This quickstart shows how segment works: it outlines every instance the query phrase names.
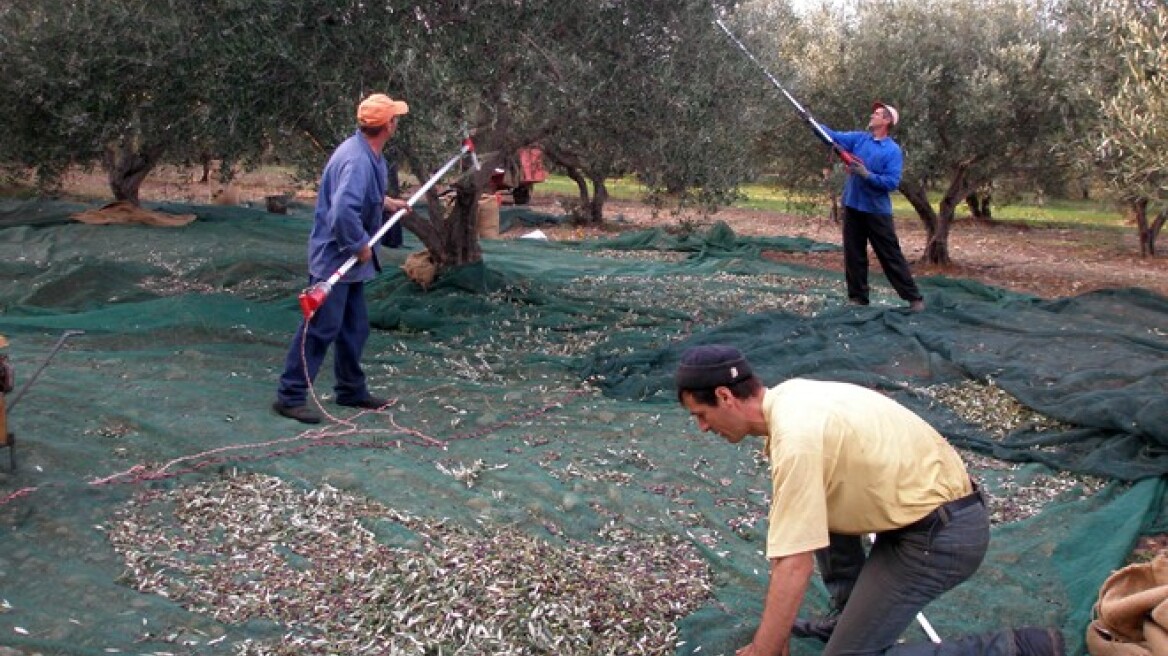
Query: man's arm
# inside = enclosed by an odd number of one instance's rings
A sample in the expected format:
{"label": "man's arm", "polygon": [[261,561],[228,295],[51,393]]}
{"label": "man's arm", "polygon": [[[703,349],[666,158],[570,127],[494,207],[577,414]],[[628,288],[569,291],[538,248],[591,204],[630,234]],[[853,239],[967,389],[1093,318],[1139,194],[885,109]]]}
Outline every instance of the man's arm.
{"label": "man's arm", "polygon": [[751,644],[739,650],[736,656],[779,656],[788,654],[790,632],[814,569],[814,552],[803,552],[772,559],[767,592],[761,621]]}
{"label": "man's arm", "polygon": [[391,214],[403,209],[409,209],[410,207],[407,200],[400,199],[393,197],[386,197],[383,202],[383,208]]}
{"label": "man's arm", "polygon": [[903,155],[899,147],[894,146],[892,151],[875,163],[872,168],[864,171],[851,171],[864,178],[864,182],[881,191],[888,192],[895,191],[898,187],[903,173]]}
{"label": "man's arm", "polygon": [[832,129],[821,123],[816,122],[816,125],[824,130],[837,145],[850,152],[854,151],[861,139],[869,133],[862,131],[837,131]]}
{"label": "man's arm", "polygon": [[387,154],[386,156],[387,166],[387,185],[386,192],[387,196],[382,207],[391,214],[399,210],[409,208],[408,201],[398,198],[401,194],[401,187],[397,164],[394,158]]}

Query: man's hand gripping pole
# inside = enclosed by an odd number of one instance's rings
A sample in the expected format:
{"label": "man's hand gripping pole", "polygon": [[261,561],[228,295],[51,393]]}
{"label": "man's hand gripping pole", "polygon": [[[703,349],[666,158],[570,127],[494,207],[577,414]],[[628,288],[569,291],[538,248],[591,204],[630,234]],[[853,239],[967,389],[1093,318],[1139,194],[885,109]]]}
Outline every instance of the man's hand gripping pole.
{"label": "man's hand gripping pole", "polygon": [[[371,238],[370,245],[376,244],[386,233],[397,222],[451,169],[467,154],[471,155],[474,167],[478,171],[479,164],[473,142],[469,134],[464,138],[460,151],[448,161],[422,186],[407,200],[407,207],[400,209],[391,216]],[[334,286],[358,261],[357,256],[351,256],[342,266],[327,279],[312,285],[301,292],[299,296],[299,304],[306,321],[310,320],[325,301]]]}

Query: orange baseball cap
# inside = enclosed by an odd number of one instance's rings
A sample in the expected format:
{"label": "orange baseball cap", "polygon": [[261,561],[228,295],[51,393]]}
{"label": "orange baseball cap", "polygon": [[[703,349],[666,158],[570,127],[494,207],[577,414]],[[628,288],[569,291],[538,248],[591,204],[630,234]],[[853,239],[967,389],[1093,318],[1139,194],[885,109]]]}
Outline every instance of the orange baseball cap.
{"label": "orange baseball cap", "polygon": [[359,125],[366,127],[373,127],[387,125],[393,117],[408,114],[408,104],[404,101],[397,101],[384,94],[378,93],[369,96],[359,104],[357,112],[357,120]]}

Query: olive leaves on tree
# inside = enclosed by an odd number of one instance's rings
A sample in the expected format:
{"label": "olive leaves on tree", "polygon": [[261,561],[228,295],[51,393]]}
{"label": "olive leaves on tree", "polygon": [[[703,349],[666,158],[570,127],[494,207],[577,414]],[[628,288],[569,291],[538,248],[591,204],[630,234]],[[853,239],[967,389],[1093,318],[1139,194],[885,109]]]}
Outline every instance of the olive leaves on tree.
{"label": "olive leaves on tree", "polygon": [[1155,240],[1168,219],[1168,5],[1159,1],[1133,0],[1105,0],[1082,7],[1094,48],[1087,52],[1092,62],[1103,69],[1109,83],[1092,95],[1099,107],[1099,120],[1086,138],[1108,187],[1129,209],[1136,221],[1142,255],[1155,255]]}
{"label": "olive leaves on tree", "polygon": [[0,135],[0,151],[7,166],[33,168],[42,182],[50,185],[71,165],[91,166],[100,162],[110,174],[111,191],[116,199],[137,203],[138,184],[169,152],[173,157],[187,154],[201,118],[200,45],[188,32],[190,4],[170,1],[125,0],[109,3],[96,0],[14,0],[0,16],[0,109],[6,117],[6,128]]}
{"label": "olive leaves on tree", "polygon": [[[858,5],[846,49],[842,51],[844,78],[838,81],[837,103],[854,105],[878,98],[899,106],[903,120],[895,133],[906,155],[906,166],[900,189],[918,213],[929,237],[923,261],[939,264],[950,263],[948,240],[956,209],[971,194],[1003,180],[1021,177],[1034,181],[1059,168],[1051,153],[1054,144],[1065,138],[1063,112],[1068,87],[1056,63],[1059,29],[1040,0],[876,0]],[[926,193],[936,183],[943,189],[936,209]],[[866,115],[868,106],[857,108]]]}
{"label": "olive leaves on tree", "polygon": [[[464,0],[363,2],[356,0],[208,0],[202,3],[136,0],[11,0],[0,9],[0,109],[8,119],[0,138],[0,160],[12,171],[34,170],[48,184],[73,165],[106,167],[114,197],[136,203],[138,186],[155,166],[222,159],[224,176],[267,160],[295,165],[305,178],[315,178],[330,150],[353,131],[353,107],[367,93],[382,90],[409,100],[412,110],[394,142],[400,162],[423,179],[459,146],[462,125],[472,128],[487,167],[458,181],[454,208],[429,197],[429,216],[411,215],[405,225],[420,237],[442,268],[480,260],[473,213],[479,190],[495,160],[537,143],[580,185],[580,219],[602,221],[608,180],[634,174],[661,199],[677,204],[723,204],[764,166],[791,184],[808,185],[823,179],[825,151],[763,76],[711,23],[722,16],[820,120],[838,129],[863,129],[872,99],[898,104],[904,119],[896,134],[907,155],[903,187],[929,233],[926,261],[947,263],[949,233],[957,207],[971,195],[1015,181],[1044,186],[1076,174],[1072,148],[1086,135],[1113,190],[1154,207],[1164,198],[1164,4],[1147,0],[879,0],[827,3],[797,15],[784,0],[732,3],[587,0]],[[1148,251],[1165,217],[1163,211],[1140,231]],[[938,187],[944,191],[935,208],[925,192]]]}
{"label": "olive leaves on tree", "polygon": [[[459,146],[462,125],[475,131],[485,170],[457,181],[454,209],[430,195],[428,217],[412,214],[404,223],[424,241],[440,269],[480,260],[473,209],[494,160],[529,144],[542,143],[587,176],[599,191],[610,176],[637,172],[652,186],[725,197],[751,168],[735,119],[750,112],[730,112],[737,98],[717,92],[724,79],[702,53],[712,39],[714,3],[696,0],[672,3],[595,0],[444,0],[433,2],[330,0],[209,0],[203,3],[136,0],[15,0],[0,13],[0,108],[13,119],[0,139],[0,160],[17,169],[32,168],[50,182],[72,165],[105,164],[115,198],[137,202],[140,182],[160,163],[197,162],[211,156],[224,161],[224,175],[269,159],[294,164],[305,178],[315,177],[332,147],[353,132],[353,109],[363,95],[380,90],[409,100],[412,110],[395,140],[399,159],[422,179]],[[587,199],[592,221],[603,217],[603,193]]]}

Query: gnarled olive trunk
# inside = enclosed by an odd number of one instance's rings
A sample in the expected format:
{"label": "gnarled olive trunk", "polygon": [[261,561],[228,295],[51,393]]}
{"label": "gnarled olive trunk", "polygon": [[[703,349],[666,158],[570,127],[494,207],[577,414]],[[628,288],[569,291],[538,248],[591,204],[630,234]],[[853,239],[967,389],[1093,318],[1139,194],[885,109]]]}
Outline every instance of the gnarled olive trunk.
{"label": "gnarled olive trunk", "polygon": [[163,152],[161,147],[141,147],[132,140],[127,140],[121,142],[107,145],[103,155],[103,166],[106,170],[111,190],[116,200],[129,202],[136,206],[140,205],[139,192],[142,182],[158,163]]}
{"label": "gnarled olive trunk", "polygon": [[[583,170],[578,157],[553,146],[546,146],[544,152],[549,160],[561,168],[577,185],[579,201],[571,213],[573,219],[579,223],[595,225],[602,224],[604,219],[603,210],[609,196],[605,182],[605,175]],[[593,187],[589,189],[590,182]]]}
{"label": "gnarled olive trunk", "polygon": [[[589,225],[598,225],[604,222],[603,209],[609,196],[604,178],[600,176],[585,176],[580,170],[570,167],[564,167],[568,176],[576,182],[579,193],[579,203],[572,217],[577,223]],[[592,193],[589,192],[589,181],[592,185]]]}
{"label": "gnarled olive trunk", "polygon": [[925,188],[919,183],[902,179],[899,190],[916,210],[926,230],[928,240],[921,261],[926,263],[946,266],[952,263],[948,246],[948,240],[956,208],[971,192],[977,186],[969,182],[968,172],[974,161],[968,160],[959,164],[935,212],[929,200]]}
{"label": "gnarled olive trunk", "polygon": [[965,201],[974,219],[982,221],[992,221],[992,195],[987,192],[979,192],[975,191],[967,195]]}
{"label": "gnarled olive trunk", "polygon": [[478,234],[478,190],[473,183],[460,182],[454,186],[454,202],[450,205],[435,196],[428,203],[429,219],[413,213],[407,214],[402,220],[402,226],[418,237],[428,251],[438,276],[450,268],[482,262],[482,252]]}
{"label": "gnarled olive trunk", "polygon": [[[426,197],[428,216],[424,217],[416,213],[407,213],[402,220],[402,226],[418,237],[427,250],[436,270],[435,275],[439,277],[446,271],[452,268],[482,262],[482,252],[479,240],[478,209],[480,193],[498,162],[492,155],[483,159],[478,170],[467,167],[466,173],[449,187],[454,192],[452,202],[443,199],[435,187],[429,190]],[[412,171],[433,170],[408,152],[403,152]]]}
{"label": "gnarled olive trunk", "polygon": [[1145,197],[1135,199],[1131,203],[1131,208],[1135,218],[1139,235],[1141,257],[1155,256],[1155,244],[1158,234],[1168,220],[1168,208],[1161,210],[1153,221],[1149,222],[1147,212],[1149,199]]}
{"label": "gnarled olive trunk", "polygon": [[949,255],[947,243],[949,228],[948,222],[942,220],[932,206],[923,185],[913,182],[902,180],[899,190],[906,198],[916,211],[926,231],[927,243],[925,252],[921,260],[930,263],[947,264],[951,262]]}

